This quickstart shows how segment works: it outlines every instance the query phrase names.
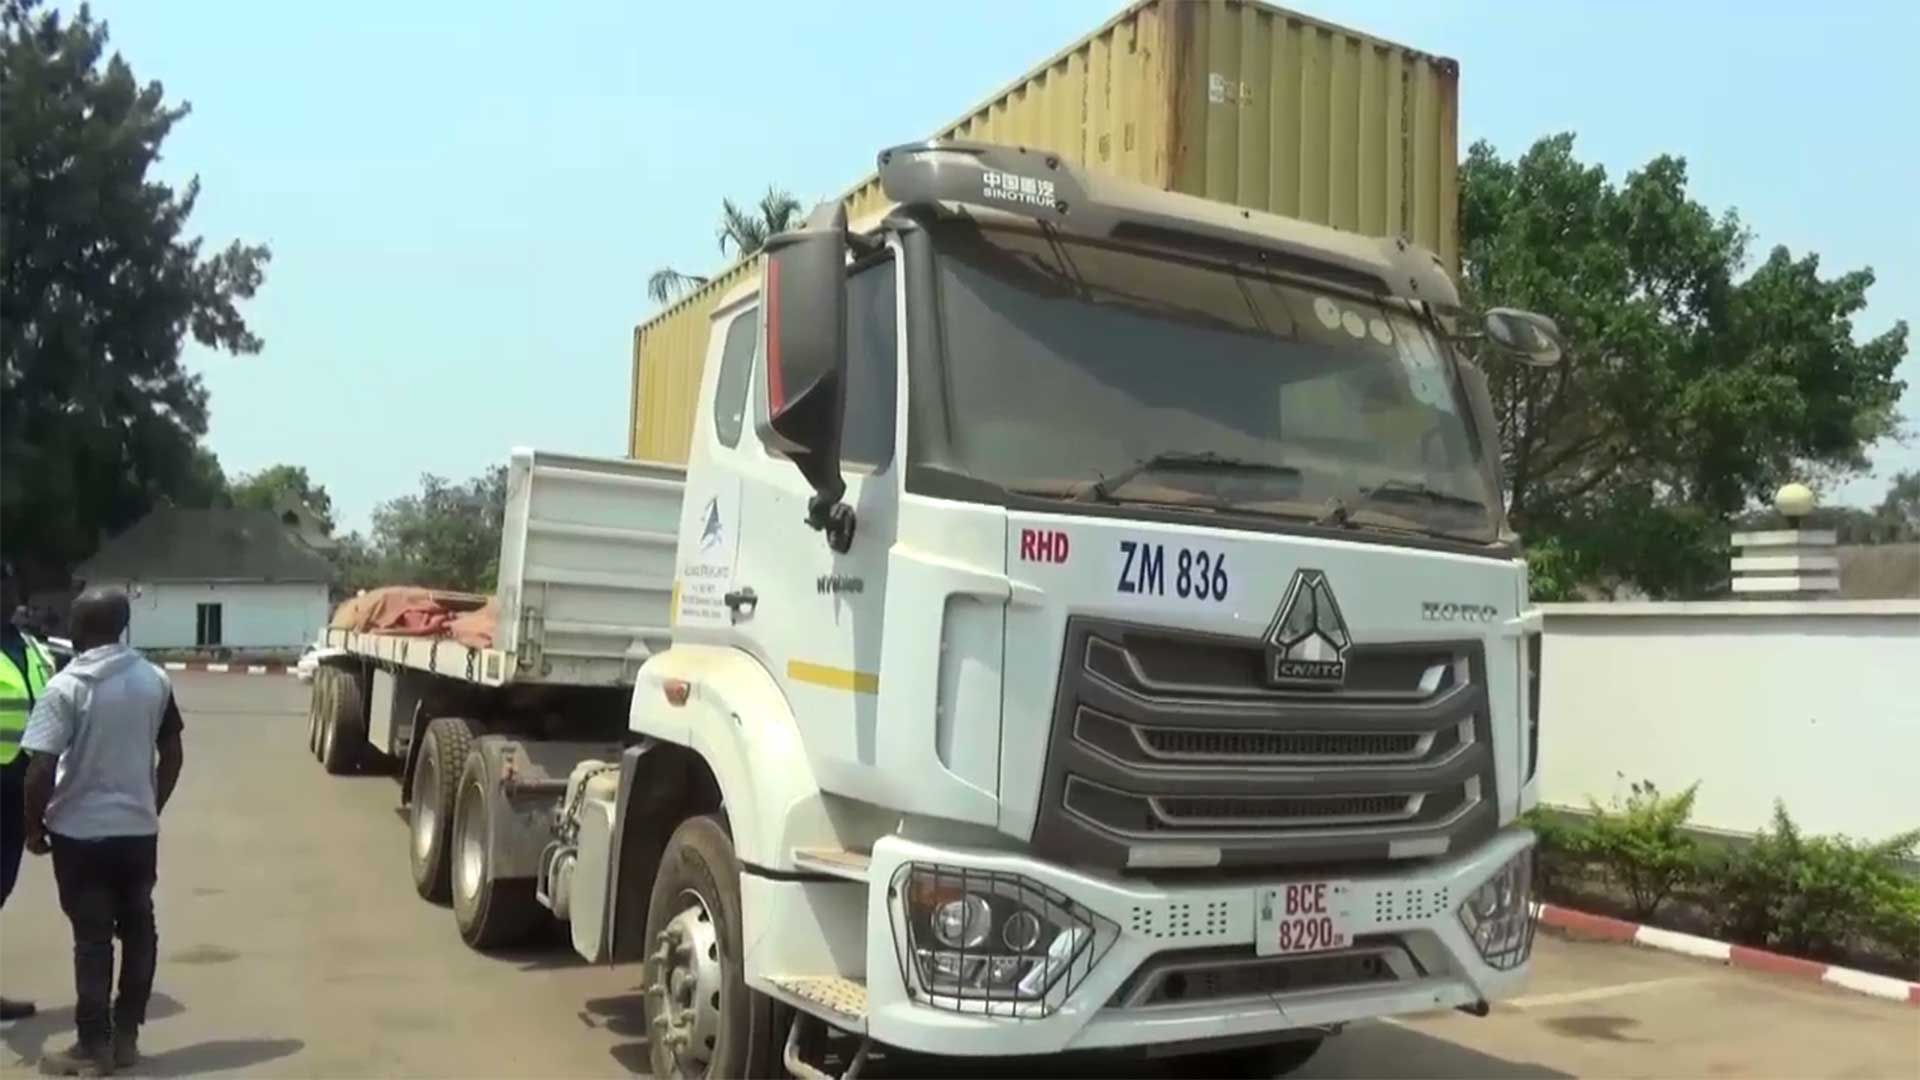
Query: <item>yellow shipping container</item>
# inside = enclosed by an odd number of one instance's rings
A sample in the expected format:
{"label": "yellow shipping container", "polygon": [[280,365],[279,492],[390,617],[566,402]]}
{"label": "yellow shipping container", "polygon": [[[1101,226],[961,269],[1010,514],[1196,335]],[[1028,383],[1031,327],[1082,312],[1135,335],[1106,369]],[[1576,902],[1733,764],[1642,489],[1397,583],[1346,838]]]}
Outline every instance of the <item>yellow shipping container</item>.
{"label": "yellow shipping container", "polygon": [[[1457,66],[1454,61],[1419,52],[1251,0],[1142,0],[934,136],[1048,149],[1085,165],[1159,187],[1374,235],[1408,235],[1453,265],[1457,258]],[[739,263],[634,329],[630,457],[682,463],[687,456],[709,317],[718,298],[740,281],[754,264]],[[885,209],[877,178],[869,176],[847,195],[853,220]]]}

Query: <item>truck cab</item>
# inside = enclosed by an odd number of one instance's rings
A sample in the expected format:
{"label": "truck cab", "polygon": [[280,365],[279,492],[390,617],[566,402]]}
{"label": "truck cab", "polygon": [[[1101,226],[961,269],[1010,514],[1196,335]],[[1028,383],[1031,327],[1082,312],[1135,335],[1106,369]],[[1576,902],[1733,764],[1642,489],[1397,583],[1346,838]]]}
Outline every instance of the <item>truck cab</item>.
{"label": "truck cab", "polygon": [[644,955],[655,1070],[730,1075],[778,1058],[806,1072],[813,1022],[876,1044],[954,1055],[1254,1045],[1297,1057],[1348,1020],[1443,1007],[1478,1009],[1522,986],[1531,945],[1530,834],[1515,822],[1533,803],[1536,753],[1525,567],[1503,516],[1497,435],[1484,379],[1462,342],[1536,364],[1558,356],[1552,324],[1517,311],[1470,320],[1440,259],[1402,240],[1374,239],[1130,184],[1021,149],[936,142],[887,151],[879,177],[893,208],[850,229],[837,203],[770,243],[759,274],[715,309],[693,434],[674,569],[672,644],[639,669],[619,783],[568,792],[569,808],[601,799],[616,850],[593,855],[610,910],[579,943],[587,956]]}

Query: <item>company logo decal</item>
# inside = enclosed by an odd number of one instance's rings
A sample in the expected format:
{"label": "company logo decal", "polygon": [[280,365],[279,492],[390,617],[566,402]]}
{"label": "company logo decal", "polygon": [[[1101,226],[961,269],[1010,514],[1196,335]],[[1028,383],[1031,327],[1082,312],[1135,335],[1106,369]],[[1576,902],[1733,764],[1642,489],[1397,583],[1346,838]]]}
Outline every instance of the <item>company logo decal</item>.
{"label": "company logo decal", "polygon": [[1346,653],[1352,642],[1349,632],[1324,572],[1303,568],[1295,572],[1267,636],[1270,681],[1277,686],[1325,688],[1342,686],[1346,677]]}

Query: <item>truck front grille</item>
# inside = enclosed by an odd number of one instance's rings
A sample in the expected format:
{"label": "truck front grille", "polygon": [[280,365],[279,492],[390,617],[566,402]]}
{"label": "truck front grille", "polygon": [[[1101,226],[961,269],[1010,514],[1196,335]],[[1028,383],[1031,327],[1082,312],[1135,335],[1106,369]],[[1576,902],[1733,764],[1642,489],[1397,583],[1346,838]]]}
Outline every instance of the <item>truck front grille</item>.
{"label": "truck front grille", "polygon": [[1321,862],[1435,855],[1494,830],[1493,762],[1483,650],[1477,641],[1354,646],[1348,650],[1346,685],[1330,691],[1272,688],[1263,643],[1076,617],[1070,622],[1035,844],[1049,855],[1082,865],[1151,867],[1169,865],[1154,856],[1155,848],[1218,848],[1219,864]]}

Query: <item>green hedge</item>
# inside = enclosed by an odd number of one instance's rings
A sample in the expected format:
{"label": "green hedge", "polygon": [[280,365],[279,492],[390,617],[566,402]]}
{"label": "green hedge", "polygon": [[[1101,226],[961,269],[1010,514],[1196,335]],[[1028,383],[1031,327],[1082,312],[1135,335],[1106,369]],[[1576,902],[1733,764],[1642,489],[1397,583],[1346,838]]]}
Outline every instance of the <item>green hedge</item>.
{"label": "green hedge", "polygon": [[1591,802],[1589,815],[1581,820],[1538,810],[1525,820],[1540,836],[1536,889],[1550,901],[1595,884],[1615,895],[1634,918],[1653,923],[1677,901],[1691,908],[1695,921],[1704,919],[1718,936],[1736,942],[1822,960],[1882,958],[1909,975],[1920,971],[1920,883],[1904,868],[1920,855],[1920,829],[1870,845],[1839,836],[1806,836],[1777,802],[1772,823],[1749,843],[1707,844],[1687,829],[1698,784],[1676,794],[1662,794],[1649,783],[1636,783],[1624,803],[1604,807]]}

